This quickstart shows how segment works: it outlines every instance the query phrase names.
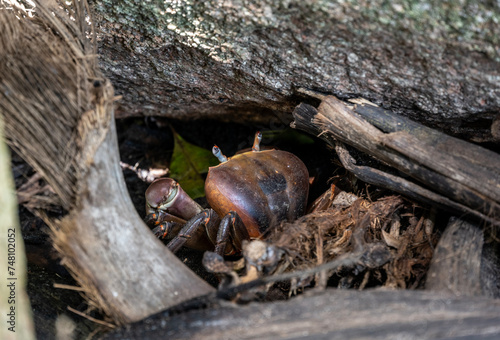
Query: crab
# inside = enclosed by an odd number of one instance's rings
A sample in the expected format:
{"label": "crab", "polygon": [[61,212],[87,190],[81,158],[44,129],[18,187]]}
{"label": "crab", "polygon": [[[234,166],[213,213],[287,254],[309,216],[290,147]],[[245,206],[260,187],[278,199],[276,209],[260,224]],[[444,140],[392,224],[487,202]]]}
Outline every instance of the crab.
{"label": "crab", "polygon": [[291,153],[277,149],[260,150],[260,143],[263,135],[257,131],[251,151],[240,152],[229,158],[223,155],[220,149],[215,145],[211,151],[219,159],[220,164],[209,169],[205,184],[206,199],[211,208],[205,209],[188,196],[176,181],[170,178],[161,178],[154,181],[146,191],[146,223],[153,228],[153,232],[158,238],[169,240],[167,247],[174,253],[184,246],[195,249],[213,251],[221,256],[240,254],[243,240],[260,239],[269,228],[273,228],[283,221],[293,221],[305,213],[309,187],[309,177],[307,168],[299,158]]}

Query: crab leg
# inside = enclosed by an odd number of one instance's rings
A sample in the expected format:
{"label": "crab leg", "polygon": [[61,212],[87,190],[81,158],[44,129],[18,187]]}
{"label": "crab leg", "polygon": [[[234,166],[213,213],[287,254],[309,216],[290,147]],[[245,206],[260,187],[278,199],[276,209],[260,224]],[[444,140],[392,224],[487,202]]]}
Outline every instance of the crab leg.
{"label": "crab leg", "polygon": [[[167,246],[174,254],[189,241],[196,239],[201,239],[206,238],[208,232],[208,239],[211,240],[214,235],[210,235],[210,230],[216,230],[218,224],[220,220],[216,213],[211,209],[207,209],[194,216],[194,217],[187,221],[180,231],[167,245]],[[197,242],[189,242],[194,245]],[[209,249],[208,244],[205,250]]]}
{"label": "crab leg", "polygon": [[174,215],[167,213],[163,211],[159,210],[160,211],[155,211],[147,215],[144,220],[147,225],[151,227],[155,227],[159,225],[164,222],[172,222],[183,225],[187,222],[183,219]]}
{"label": "crab leg", "polygon": [[173,232],[177,225],[175,222],[160,222],[157,227],[155,227],[152,231],[155,236],[161,239],[164,239],[168,237]]}
{"label": "crab leg", "polygon": [[[216,253],[222,256],[227,255],[232,255],[236,253],[238,249],[242,249],[242,241],[250,239],[247,231],[243,223],[236,212],[231,211],[226,215],[224,216],[219,226],[217,237],[215,244],[215,253]],[[232,242],[228,242],[231,235],[232,235]],[[230,246],[228,249],[228,245]]]}

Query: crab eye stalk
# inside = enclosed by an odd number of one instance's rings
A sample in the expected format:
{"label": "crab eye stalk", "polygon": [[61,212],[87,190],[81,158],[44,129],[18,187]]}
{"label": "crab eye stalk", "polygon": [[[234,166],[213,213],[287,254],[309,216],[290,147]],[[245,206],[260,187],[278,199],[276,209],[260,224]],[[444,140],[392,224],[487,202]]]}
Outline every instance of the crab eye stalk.
{"label": "crab eye stalk", "polygon": [[146,202],[146,211],[148,214],[153,213],[159,210],[187,220],[201,211],[202,209],[197,203],[188,196],[176,181],[170,178],[161,178],[156,180],[150,185],[145,194]]}
{"label": "crab eye stalk", "polygon": [[212,151],[212,152],[218,159],[221,163],[227,162],[228,160],[228,158],[224,155],[223,155],[221,150],[220,149],[217,145],[214,145]]}
{"label": "crab eye stalk", "polygon": [[252,148],[252,151],[256,152],[260,151],[260,145],[262,138],[262,133],[259,131],[255,134],[254,141]]}

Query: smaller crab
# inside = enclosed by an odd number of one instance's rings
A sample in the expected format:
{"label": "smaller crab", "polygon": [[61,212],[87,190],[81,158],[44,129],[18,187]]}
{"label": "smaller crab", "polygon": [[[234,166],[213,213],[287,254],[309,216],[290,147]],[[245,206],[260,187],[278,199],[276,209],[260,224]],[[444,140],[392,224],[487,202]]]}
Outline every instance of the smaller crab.
{"label": "smaller crab", "polygon": [[160,238],[170,240],[167,246],[171,251],[176,252],[183,246],[200,250],[213,250],[220,255],[229,255],[241,253],[243,240],[258,239],[269,228],[276,227],[282,220],[292,221],[304,214],[306,206],[309,187],[307,168],[299,158],[289,152],[278,150],[260,150],[261,133],[257,132],[251,151],[238,153],[230,158],[225,157],[217,146],[213,146],[213,153],[222,164],[210,168],[205,183],[206,200],[213,209],[204,209],[188,196],[175,180],[168,178],[162,178],[154,181],[146,191],[146,223],[154,228],[153,232]]}

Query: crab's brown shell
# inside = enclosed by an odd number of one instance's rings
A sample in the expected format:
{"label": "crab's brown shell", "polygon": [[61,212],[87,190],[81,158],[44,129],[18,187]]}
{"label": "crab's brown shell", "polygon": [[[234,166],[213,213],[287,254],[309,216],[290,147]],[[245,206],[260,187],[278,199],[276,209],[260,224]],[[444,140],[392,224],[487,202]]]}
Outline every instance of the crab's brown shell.
{"label": "crab's brown shell", "polygon": [[245,225],[251,238],[257,238],[268,228],[276,225],[283,220],[292,221],[304,214],[306,208],[309,186],[309,177],[307,168],[299,158],[289,152],[278,150],[264,150],[266,151],[247,152],[235,155],[227,161],[209,169],[208,175],[205,184],[205,191],[208,203],[221,217],[226,215],[229,211],[235,211],[239,216]]}

